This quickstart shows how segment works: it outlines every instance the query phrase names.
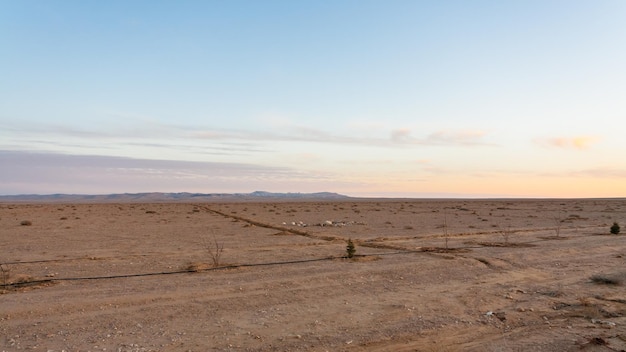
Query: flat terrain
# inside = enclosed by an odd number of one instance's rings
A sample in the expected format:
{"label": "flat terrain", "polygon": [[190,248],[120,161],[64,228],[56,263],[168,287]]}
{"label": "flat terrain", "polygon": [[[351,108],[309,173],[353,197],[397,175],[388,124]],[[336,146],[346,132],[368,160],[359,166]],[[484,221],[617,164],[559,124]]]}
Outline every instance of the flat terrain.
{"label": "flat terrain", "polygon": [[[0,285],[0,351],[378,351],[626,351],[626,234],[609,235],[609,227],[615,220],[626,226],[626,200],[351,200],[343,201],[111,204],[0,204],[0,262],[4,262]],[[357,256],[346,259],[346,240],[355,242]],[[217,269],[213,264],[217,244],[223,248]]]}

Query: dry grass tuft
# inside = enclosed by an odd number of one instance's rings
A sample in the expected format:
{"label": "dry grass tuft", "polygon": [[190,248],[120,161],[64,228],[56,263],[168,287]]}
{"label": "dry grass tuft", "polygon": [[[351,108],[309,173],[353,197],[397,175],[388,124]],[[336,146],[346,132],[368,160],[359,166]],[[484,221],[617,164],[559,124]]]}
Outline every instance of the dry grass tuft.
{"label": "dry grass tuft", "polygon": [[351,258],[352,261],[361,262],[366,262],[377,261],[383,259],[379,256],[371,255],[358,255]]}
{"label": "dry grass tuft", "polygon": [[11,283],[14,284],[26,284],[35,280],[33,276],[22,274],[16,274],[18,275],[14,275]]}
{"label": "dry grass tuft", "polygon": [[184,270],[192,272],[198,272],[206,270],[212,267],[208,263],[200,262],[192,262],[183,268]]}
{"label": "dry grass tuft", "polygon": [[620,285],[623,283],[625,275],[608,275],[596,274],[598,275],[593,275],[590,279],[593,283],[607,285]]}

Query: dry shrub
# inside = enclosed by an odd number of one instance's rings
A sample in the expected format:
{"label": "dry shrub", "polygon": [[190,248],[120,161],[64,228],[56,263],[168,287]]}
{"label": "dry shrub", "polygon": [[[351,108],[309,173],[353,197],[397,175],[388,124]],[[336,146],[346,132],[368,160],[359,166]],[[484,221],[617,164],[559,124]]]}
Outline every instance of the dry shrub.
{"label": "dry shrub", "polygon": [[480,262],[489,267],[492,267],[493,266],[491,262],[490,263],[487,259],[481,258],[476,258],[476,260]]}
{"label": "dry shrub", "polygon": [[32,224],[33,223],[29,220],[24,220],[20,222],[20,225],[23,226],[31,226]]}
{"label": "dry shrub", "polygon": [[212,261],[214,267],[219,267],[220,265],[221,258],[224,248],[223,242],[218,242],[217,238],[214,236],[212,241],[207,239],[205,242],[205,248],[208,254]]}
{"label": "dry shrub", "polygon": [[192,272],[197,272],[206,270],[210,268],[210,265],[206,263],[202,262],[191,262],[193,263],[189,263],[185,268],[184,266],[184,270]]}
{"label": "dry shrub", "polygon": [[594,338],[590,338],[587,344],[595,345],[604,346],[608,345],[608,342],[601,337],[592,337]]}
{"label": "dry shrub", "polygon": [[6,264],[0,264],[0,282],[3,286],[7,286],[5,285],[9,284],[10,274],[10,267]]}
{"label": "dry shrub", "polygon": [[20,275],[14,275],[14,277],[12,281],[12,284],[25,284],[31,282],[35,280],[33,276],[22,274],[18,274]]}
{"label": "dry shrub", "polygon": [[592,305],[591,299],[588,297],[582,296],[578,298],[578,302],[579,301],[581,306],[587,307]]}
{"label": "dry shrub", "polygon": [[624,282],[623,281],[625,275],[606,275],[599,274],[595,275],[593,275],[590,279],[593,283],[607,285],[620,285]]}
{"label": "dry shrub", "polygon": [[510,225],[507,226],[499,229],[499,230],[500,235],[502,236],[505,244],[508,244],[511,236],[517,231],[513,229],[512,229]]}
{"label": "dry shrub", "polygon": [[381,260],[382,258],[383,257],[372,255],[361,255],[363,256],[353,257],[352,259],[353,261],[360,262],[367,262]]}

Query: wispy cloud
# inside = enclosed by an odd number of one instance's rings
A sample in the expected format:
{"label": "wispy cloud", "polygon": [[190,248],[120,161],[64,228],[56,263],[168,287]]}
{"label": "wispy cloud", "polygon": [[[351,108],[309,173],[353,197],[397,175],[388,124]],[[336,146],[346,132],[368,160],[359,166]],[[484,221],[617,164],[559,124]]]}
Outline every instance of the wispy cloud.
{"label": "wispy cloud", "polygon": [[475,130],[442,130],[431,133],[424,137],[413,137],[410,129],[403,128],[394,130],[391,133],[391,141],[398,144],[419,145],[455,146],[480,146],[491,145],[483,140],[487,132]]}
{"label": "wispy cloud", "polygon": [[[486,132],[471,130],[443,130],[417,135],[409,128],[365,132],[337,126],[320,127],[295,123],[283,118],[275,120],[268,126],[260,128],[208,128],[204,126],[185,126],[164,124],[148,118],[133,118],[128,124],[119,124],[105,128],[59,125],[47,125],[29,126],[23,123],[10,126],[10,131],[0,148],[18,150],[49,150],[65,153],[79,153],[87,151],[97,154],[113,154],[122,155],[125,150],[133,150],[138,155],[147,155],[159,149],[168,150],[169,154],[191,153],[195,155],[248,156],[276,152],[275,142],[332,144],[339,146],[363,146],[385,148],[403,148],[425,146],[485,146],[490,144],[485,141]],[[143,124],[135,124],[137,119]]]}
{"label": "wispy cloud", "polygon": [[578,177],[604,178],[617,178],[626,179],[626,169],[622,169],[607,167],[599,167],[595,168],[584,169],[575,171],[568,172],[568,175]]}
{"label": "wispy cloud", "polygon": [[147,139],[167,137],[182,137],[186,130],[181,126],[161,124],[157,122],[149,122],[129,121],[116,123],[112,121],[103,125],[84,126],[56,123],[40,123],[34,124],[21,121],[17,121],[12,123],[4,122],[0,123],[2,130],[7,130],[16,135],[23,136],[38,136],[61,137],[83,138],[92,139],[120,139],[124,138],[143,139]]}
{"label": "wispy cloud", "polygon": [[410,129],[404,128],[400,128],[402,129],[398,129],[391,131],[390,137],[392,142],[397,143],[408,143],[412,144],[418,141],[412,137],[411,138],[411,133]]}
{"label": "wispy cloud", "polygon": [[567,149],[585,150],[590,148],[594,144],[599,141],[599,138],[594,136],[576,136],[572,137],[556,137],[535,139],[535,143],[545,147],[549,147]]}
{"label": "wispy cloud", "polygon": [[468,145],[490,145],[483,140],[487,133],[479,130],[451,129],[435,131],[429,134],[415,135],[411,129],[406,127],[390,128],[379,122],[356,122],[352,121],[345,124],[318,124],[314,125],[298,123],[283,115],[272,114],[262,116],[258,119],[264,127],[256,129],[243,129],[197,128],[188,130],[188,137],[209,140],[242,140],[258,142],[301,142],[372,146],[385,147],[432,145],[441,146]]}
{"label": "wispy cloud", "polygon": [[39,124],[32,126],[23,122],[0,123],[0,149],[10,150],[51,151],[70,154],[74,153],[117,154],[128,154],[129,149],[133,151],[153,149],[167,150],[174,153],[190,153],[198,155],[241,155],[272,151],[268,146],[249,139],[244,133],[237,131],[221,130],[197,132],[198,129],[186,126],[164,125],[157,122],[143,125],[125,125],[102,128],[66,125],[62,124]]}
{"label": "wispy cloud", "polygon": [[486,133],[487,132],[476,130],[444,130],[442,131],[438,131],[429,135],[426,141],[430,143],[439,144],[471,145],[485,145],[486,143],[482,140]]}
{"label": "wispy cloud", "polygon": [[626,179],[626,168],[603,166],[596,166],[587,168],[575,169],[547,172],[535,172],[536,176],[554,178],[581,178],[604,179]]}
{"label": "wispy cloud", "polygon": [[209,129],[191,132],[188,137],[209,140],[242,140],[260,142],[306,142],[323,143],[346,144],[380,144],[381,141],[373,138],[363,138],[337,134],[321,129],[314,128],[306,126],[300,126],[292,125],[292,126],[271,130],[231,130]]}

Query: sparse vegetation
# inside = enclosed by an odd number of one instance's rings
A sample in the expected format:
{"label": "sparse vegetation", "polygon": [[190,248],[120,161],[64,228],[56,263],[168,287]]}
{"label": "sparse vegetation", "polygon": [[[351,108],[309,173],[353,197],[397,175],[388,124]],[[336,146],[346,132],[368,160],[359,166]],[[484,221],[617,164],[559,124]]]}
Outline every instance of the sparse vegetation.
{"label": "sparse vegetation", "polygon": [[24,220],[20,222],[20,225],[23,226],[31,226],[32,224],[33,223],[29,220]]}
{"label": "sparse vegetation", "polygon": [[[360,215],[346,202],[229,202],[229,210],[219,201],[203,203],[198,214],[187,202],[140,205],[94,204],[91,212],[81,203],[74,213],[69,206],[19,204],[12,210],[0,203],[0,224],[11,238],[2,248],[0,271],[0,310],[7,338],[0,340],[0,351],[20,348],[72,345],[81,350],[92,349],[95,344],[130,350],[155,348],[154,337],[185,338],[189,345],[210,345],[218,349],[251,348],[268,349],[284,340],[287,347],[303,343],[311,349],[366,347],[371,343],[385,351],[405,348],[406,327],[428,328],[428,336],[418,336],[412,346],[424,350],[450,351],[467,349],[520,350],[528,346],[528,332],[533,333],[531,344],[557,350],[587,349],[582,344],[595,335],[607,340],[607,351],[625,349],[619,335],[625,314],[626,250],[618,246],[623,234],[613,235],[607,231],[615,221],[622,223],[626,204],[610,213],[603,212],[605,201],[581,200],[585,209],[574,212],[570,206],[559,211],[553,200],[519,200],[511,210],[488,212],[504,202],[500,200],[479,200],[468,202],[469,211],[462,211],[450,200],[416,200],[406,204],[402,212],[396,199],[381,202],[382,213],[371,210],[372,200],[359,200]],[[296,329],[259,329],[249,324],[242,329],[233,329],[233,312],[260,323],[278,320]],[[481,325],[481,332],[470,331],[466,339],[450,339],[450,325],[455,320],[466,330]],[[374,311],[377,325],[370,324],[372,319],[334,319],[336,310],[364,316]],[[42,339],[45,328],[41,322],[55,321],[64,331],[53,331]],[[163,317],[174,319],[177,329],[161,329]],[[573,339],[554,339],[554,331],[566,331]],[[303,310],[313,310],[319,315],[302,322]],[[555,230],[557,213],[563,221],[560,234]],[[31,227],[19,226],[22,219],[35,219]],[[81,314],[64,314],[63,306]],[[450,314],[431,308],[444,305]],[[96,331],[112,332],[109,339]],[[85,331],[84,326],[92,326],[96,332]],[[428,289],[410,290],[421,285]],[[133,339],[119,339],[130,334]],[[41,298],[31,305],[34,296]],[[149,210],[159,215],[144,214]]]}
{"label": "sparse vegetation", "polygon": [[356,252],[356,249],[354,244],[352,240],[350,238],[347,243],[346,252],[348,258],[353,258]]}
{"label": "sparse vegetation", "polygon": [[619,277],[610,276],[606,275],[594,275],[589,279],[594,283],[598,284],[611,285],[619,285],[621,284],[623,280]]}
{"label": "sparse vegetation", "polygon": [[508,244],[511,236],[511,235],[516,231],[512,229],[510,225],[499,229],[500,234],[503,238],[505,244]]}
{"label": "sparse vegetation", "polygon": [[561,228],[563,221],[561,217],[560,212],[559,214],[553,217],[554,225],[555,225],[554,230],[556,238],[557,237],[561,236],[560,235]]}
{"label": "sparse vegetation", "polygon": [[578,298],[579,304],[583,307],[587,307],[592,306],[591,299],[588,297],[582,296]]}
{"label": "sparse vegetation", "polygon": [[0,281],[2,284],[2,285],[6,287],[7,284],[9,284],[10,271],[10,267],[6,264],[1,264],[0,262]]}
{"label": "sparse vegetation", "polygon": [[213,241],[207,240],[205,244],[205,248],[211,259],[212,263],[214,267],[219,267],[221,262],[221,257],[223,253],[224,247],[223,242],[219,242],[215,236],[213,236]]}
{"label": "sparse vegetation", "polygon": [[447,220],[447,213],[444,208],[444,219],[443,228],[444,234],[445,248],[448,249],[449,236]]}
{"label": "sparse vegetation", "polygon": [[481,258],[476,258],[476,260],[484,264],[489,267],[493,266],[492,265],[487,259]]}
{"label": "sparse vegetation", "polygon": [[182,269],[184,270],[192,272],[197,272],[201,271],[206,270],[209,268],[209,264],[202,262],[191,262],[193,263],[189,263]]}
{"label": "sparse vegetation", "polygon": [[612,226],[610,228],[610,233],[616,235],[620,233],[620,225],[616,222],[614,222]]}

